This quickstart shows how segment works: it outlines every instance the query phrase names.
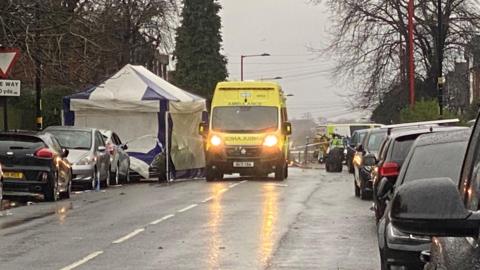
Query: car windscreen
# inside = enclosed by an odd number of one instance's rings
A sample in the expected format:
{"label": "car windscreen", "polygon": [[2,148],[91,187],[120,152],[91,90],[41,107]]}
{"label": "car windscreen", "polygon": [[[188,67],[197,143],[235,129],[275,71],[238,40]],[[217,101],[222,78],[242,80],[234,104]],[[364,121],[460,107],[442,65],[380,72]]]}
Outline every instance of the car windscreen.
{"label": "car windscreen", "polygon": [[396,139],[393,145],[392,149],[392,153],[391,160],[399,162],[403,162],[408,154],[415,140],[419,135],[414,135],[410,136],[407,136]]}
{"label": "car windscreen", "polygon": [[466,150],[467,142],[452,142],[448,143],[420,146],[415,148],[405,172],[404,182],[420,179],[444,177],[448,177],[457,183],[459,178],[463,158]]}
{"label": "car windscreen", "polygon": [[371,133],[368,139],[367,146],[368,151],[373,152],[378,152],[379,149],[382,143],[386,137],[386,132],[374,132],[376,133]]}
{"label": "car windscreen", "polygon": [[241,133],[249,133],[273,131],[278,128],[278,107],[258,106],[229,106],[227,107],[217,107],[213,109],[212,116],[212,129],[215,131]]}
{"label": "car windscreen", "polygon": [[43,147],[45,147],[45,143],[39,138],[34,136],[14,135],[11,135],[3,134],[1,135],[0,136],[0,150],[4,151],[15,150],[26,150],[30,149],[34,150]]}
{"label": "car windscreen", "polygon": [[48,130],[48,132],[54,135],[57,139],[62,147],[69,149],[74,149],[87,150],[91,149],[92,143],[92,135],[90,131],[70,130]]}

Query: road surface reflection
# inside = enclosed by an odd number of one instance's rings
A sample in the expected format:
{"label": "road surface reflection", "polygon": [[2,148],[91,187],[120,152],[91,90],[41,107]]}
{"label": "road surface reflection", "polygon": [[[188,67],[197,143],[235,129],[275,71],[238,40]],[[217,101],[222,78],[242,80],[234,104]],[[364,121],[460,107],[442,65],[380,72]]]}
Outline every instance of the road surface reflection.
{"label": "road surface reflection", "polygon": [[262,265],[266,266],[271,258],[274,246],[274,234],[276,233],[276,229],[278,214],[278,192],[276,186],[270,185],[264,185],[263,188],[262,211],[262,219],[260,241],[260,249],[259,251],[260,261]]}
{"label": "road surface reflection", "polygon": [[208,224],[209,232],[210,237],[208,245],[209,252],[208,253],[208,259],[209,269],[220,269],[220,253],[222,245],[222,239],[220,229],[223,217],[222,206],[222,198],[221,194],[225,191],[226,185],[222,183],[216,183],[211,186],[211,193],[213,197],[212,201],[208,204],[209,220]]}

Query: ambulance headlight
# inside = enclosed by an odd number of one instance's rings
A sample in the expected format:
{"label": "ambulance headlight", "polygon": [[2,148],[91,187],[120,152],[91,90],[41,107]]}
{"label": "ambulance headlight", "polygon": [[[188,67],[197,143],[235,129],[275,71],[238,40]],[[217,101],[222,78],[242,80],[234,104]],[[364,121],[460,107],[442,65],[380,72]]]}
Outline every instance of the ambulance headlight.
{"label": "ambulance headlight", "polygon": [[267,147],[272,147],[278,144],[278,138],[274,135],[269,135],[267,136],[266,136],[264,140],[263,145]]}
{"label": "ambulance headlight", "polygon": [[222,140],[219,136],[215,135],[213,135],[210,139],[210,143],[214,146],[220,146],[222,144]]}

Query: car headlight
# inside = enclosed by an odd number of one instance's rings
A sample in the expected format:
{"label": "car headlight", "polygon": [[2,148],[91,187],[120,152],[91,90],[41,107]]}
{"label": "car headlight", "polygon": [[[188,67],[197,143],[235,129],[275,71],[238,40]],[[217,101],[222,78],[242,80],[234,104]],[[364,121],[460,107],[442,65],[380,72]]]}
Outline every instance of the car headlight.
{"label": "car headlight", "polygon": [[79,165],[89,165],[95,162],[96,160],[97,159],[93,156],[87,156],[79,160],[76,164]]}
{"label": "car headlight", "polygon": [[267,147],[272,147],[278,144],[278,138],[274,135],[267,135],[264,140],[263,145]]}
{"label": "car headlight", "polygon": [[387,226],[386,235],[387,233],[387,241],[388,243],[397,244],[402,244],[415,242],[416,243],[427,243],[431,241],[431,238],[427,236],[422,236],[404,233],[396,228],[390,223]]}
{"label": "car headlight", "polygon": [[214,146],[218,146],[222,144],[222,140],[219,136],[215,135],[213,135],[210,139],[210,143]]}

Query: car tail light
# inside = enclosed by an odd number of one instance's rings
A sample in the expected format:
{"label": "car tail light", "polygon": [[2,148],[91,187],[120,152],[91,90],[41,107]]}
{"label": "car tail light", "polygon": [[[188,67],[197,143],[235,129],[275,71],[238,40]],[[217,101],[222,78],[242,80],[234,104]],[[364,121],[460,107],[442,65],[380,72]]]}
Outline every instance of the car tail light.
{"label": "car tail light", "polygon": [[50,149],[46,148],[42,148],[38,150],[37,150],[34,155],[37,157],[42,158],[53,158],[53,153]]}
{"label": "car tail light", "polygon": [[398,176],[399,174],[399,167],[398,163],[394,162],[385,162],[379,169],[379,174],[384,177]]}

